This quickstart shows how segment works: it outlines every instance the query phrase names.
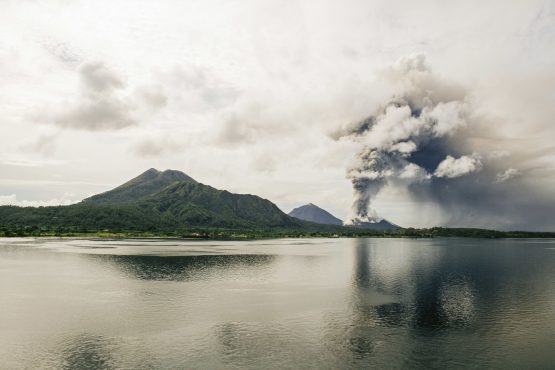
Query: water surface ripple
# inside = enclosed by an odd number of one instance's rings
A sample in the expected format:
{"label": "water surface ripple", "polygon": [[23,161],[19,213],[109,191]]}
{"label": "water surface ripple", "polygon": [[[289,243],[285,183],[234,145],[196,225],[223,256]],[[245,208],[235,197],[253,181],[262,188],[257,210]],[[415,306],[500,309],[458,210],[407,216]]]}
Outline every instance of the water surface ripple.
{"label": "water surface ripple", "polygon": [[473,368],[553,368],[555,361],[555,240],[401,239],[293,239],[231,242],[160,240],[105,240],[25,239],[0,239],[0,369],[168,369],[173,368],[246,369]]}

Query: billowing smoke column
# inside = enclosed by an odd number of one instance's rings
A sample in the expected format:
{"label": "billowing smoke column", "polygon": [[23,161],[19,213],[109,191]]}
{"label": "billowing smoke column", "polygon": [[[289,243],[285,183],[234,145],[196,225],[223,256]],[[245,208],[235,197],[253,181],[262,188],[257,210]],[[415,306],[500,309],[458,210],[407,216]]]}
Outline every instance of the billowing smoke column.
{"label": "billowing smoke column", "polygon": [[338,132],[336,138],[347,137],[363,143],[363,148],[357,155],[357,163],[347,171],[347,176],[352,182],[354,191],[353,214],[347,224],[355,224],[363,222],[377,222],[381,220],[371,206],[372,199],[390,182],[402,183],[407,186],[413,183],[429,182],[436,178],[454,178],[480,171],[482,167],[481,157],[477,152],[461,153],[449,142],[457,131],[467,126],[467,99],[463,89],[440,80],[433,76],[422,54],[399,60],[387,73],[388,78],[399,87],[399,92],[383,105],[371,116]]}
{"label": "billowing smoke column", "polygon": [[387,173],[388,169],[396,167],[392,162],[393,156],[387,155],[382,151],[380,151],[366,147],[359,155],[360,165],[349,169],[347,175],[352,181],[354,192],[354,198],[352,210],[354,215],[348,223],[372,222],[376,222],[380,220],[376,213],[370,206],[371,199],[377,195],[382,188],[386,185]]}
{"label": "billowing smoke column", "polygon": [[[381,221],[371,204],[386,186],[401,190],[398,194],[411,200],[410,207],[418,206],[419,220],[412,221],[421,226],[442,225],[456,227],[479,227],[512,230],[553,230],[555,210],[555,175],[551,164],[546,165],[547,158],[555,153],[552,142],[533,136],[533,140],[513,136],[515,131],[527,135],[523,129],[534,116],[524,109],[522,123],[503,111],[503,106],[489,105],[479,93],[468,94],[466,89],[438,77],[431,71],[422,55],[403,58],[381,75],[393,90],[391,97],[378,106],[367,118],[342,128],[332,135],[335,139],[355,142],[360,146],[354,163],[347,171],[347,176],[352,183],[354,194],[351,218],[346,224],[355,224]],[[535,123],[546,132],[551,131],[549,116]]]}

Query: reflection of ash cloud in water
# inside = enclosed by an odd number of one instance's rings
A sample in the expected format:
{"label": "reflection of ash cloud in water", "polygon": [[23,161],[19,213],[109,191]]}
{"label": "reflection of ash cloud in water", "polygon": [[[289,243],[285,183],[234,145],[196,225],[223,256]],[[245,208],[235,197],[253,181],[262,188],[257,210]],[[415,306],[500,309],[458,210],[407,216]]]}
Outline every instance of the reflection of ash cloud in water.
{"label": "reflection of ash cloud in water", "polygon": [[[366,367],[379,352],[383,343],[383,337],[391,330],[385,322],[384,317],[393,325],[397,325],[404,313],[399,310],[399,317],[394,317],[393,311],[398,307],[394,296],[381,287],[381,283],[370,262],[373,251],[369,246],[369,240],[357,239],[354,248],[354,265],[351,280],[352,292],[350,305],[351,311],[330,313],[326,318],[326,325],[324,329],[324,341],[326,348],[337,362],[337,366],[344,368],[351,368]],[[389,315],[383,315],[383,310],[392,309]]]}
{"label": "reflection of ash cloud in water", "polygon": [[440,290],[439,298],[439,302],[443,316],[448,326],[463,325],[468,325],[473,317],[474,313],[475,296],[470,285],[465,279],[459,278],[455,278],[444,283]]}
{"label": "reflection of ash cloud in water", "polygon": [[328,322],[325,327],[323,340],[327,352],[331,353],[331,357],[337,364],[329,367],[351,368],[356,367],[356,364],[371,358],[379,348],[384,333],[383,329],[379,327],[372,312],[368,311],[359,311],[356,319],[349,315],[344,315],[337,313],[331,314],[326,318]]}
{"label": "reflection of ash cloud in water", "polygon": [[[306,363],[306,359],[319,352],[306,341],[306,337],[292,328],[296,327],[289,322],[282,325],[276,323],[238,322],[228,322],[215,327],[215,334],[221,349],[225,364],[224,368],[235,367],[246,368],[265,368],[269,364],[280,364],[281,368],[297,368],[298,364]],[[312,347],[313,353],[307,353]],[[288,358],[283,358],[286,353]],[[297,325],[303,325],[300,321]]]}
{"label": "reflection of ash cloud in water", "polygon": [[95,334],[91,332],[81,332],[81,334],[69,335],[56,344],[56,348],[50,350],[53,355],[54,361],[47,365],[43,363],[37,366],[28,367],[34,369],[92,370],[131,369],[156,369],[161,368],[161,360],[167,360],[155,357],[160,353],[145,344],[148,340],[131,335],[121,336],[106,336]]}
{"label": "reflection of ash cloud in water", "polygon": [[112,344],[102,336],[98,336],[86,334],[83,334],[78,336],[72,337],[67,340],[63,343],[64,348],[62,352],[61,369],[74,370],[110,369],[116,368],[112,354]]}
{"label": "reflection of ash cloud in water", "polygon": [[[410,270],[411,250],[402,248],[389,249],[385,248],[373,248],[371,240],[362,239],[357,241],[355,248],[355,258],[352,281],[353,285],[353,306],[356,316],[366,322],[371,318],[378,326],[387,327],[407,326],[414,316],[414,305],[409,303],[414,297],[414,282],[410,276]],[[369,294],[374,299],[369,299]]]}
{"label": "reflection of ash cloud in water", "polygon": [[[353,294],[354,307],[360,312],[371,310],[376,321],[380,326],[397,327],[407,327],[420,331],[434,331],[467,324],[473,316],[475,300],[471,283],[459,276],[465,276],[463,267],[456,264],[456,256],[450,256],[441,248],[427,248],[421,251],[413,242],[405,248],[402,241],[393,241],[395,248],[388,249],[387,245],[373,246],[371,241],[361,241],[356,247]],[[368,307],[360,297],[360,290],[365,291],[370,287],[381,293],[392,296],[394,301]],[[451,263],[455,270],[462,269],[456,274],[444,270]]]}
{"label": "reflection of ash cloud in water", "polygon": [[406,326],[408,322],[410,322],[411,315],[413,314],[412,308],[408,305],[401,303],[395,302],[397,303],[392,303],[384,304],[377,306],[373,308],[376,315],[379,319],[380,324],[384,326],[395,327],[399,327]]}
{"label": "reflection of ash cloud in water", "polygon": [[[356,247],[356,270],[353,275],[359,280],[364,269],[369,271],[363,275],[372,288],[387,294],[394,294],[398,299],[407,300],[412,299],[414,292],[414,281],[410,276],[415,258],[420,259],[413,245],[407,245],[405,241],[384,241],[388,244],[383,248],[377,248],[373,245],[371,240],[361,240]],[[428,258],[424,263],[429,264],[433,264],[434,260]],[[389,244],[395,244],[393,248],[388,248]]]}
{"label": "reflection of ash cloud in water", "polygon": [[123,272],[126,276],[142,280],[180,281],[199,280],[204,280],[220,276],[224,272],[232,272],[233,269],[240,269],[243,277],[245,273],[245,267],[250,267],[255,268],[267,265],[271,263],[275,260],[276,256],[268,255],[211,255],[189,256],[156,256],[134,255],[90,255],[90,258],[98,259],[113,266],[118,270]]}
{"label": "reflection of ash cloud in water", "polygon": [[[350,310],[327,315],[326,320],[325,337],[326,347],[349,368],[369,367],[373,363],[387,363],[392,367],[402,367],[406,365],[403,361],[414,356],[413,351],[420,351],[411,336],[442,336],[449,330],[455,330],[471,324],[475,313],[476,298],[475,289],[465,273],[466,266],[458,261],[458,257],[441,248],[437,248],[426,243],[426,248],[422,249],[413,241],[392,240],[375,243],[370,239],[361,239],[356,241],[354,247]],[[437,342],[435,349],[440,351],[443,345]],[[392,360],[391,353],[398,353],[397,357]]]}

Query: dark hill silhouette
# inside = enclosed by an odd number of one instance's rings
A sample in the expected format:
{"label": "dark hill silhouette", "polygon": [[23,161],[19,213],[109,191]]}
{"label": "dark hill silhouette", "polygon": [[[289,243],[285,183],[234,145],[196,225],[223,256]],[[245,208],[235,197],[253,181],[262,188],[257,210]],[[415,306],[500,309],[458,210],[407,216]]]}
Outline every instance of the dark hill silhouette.
{"label": "dark hill silhouette", "polygon": [[292,210],[288,215],[302,220],[313,222],[321,224],[338,225],[342,225],[343,221],[337,218],[325,210],[311,203],[298,207]]}
{"label": "dark hill silhouette", "polygon": [[394,224],[390,222],[385,219],[381,219],[380,221],[373,222],[369,222],[355,221],[347,225],[346,226],[365,229],[381,231],[390,230],[400,228],[399,226]]}

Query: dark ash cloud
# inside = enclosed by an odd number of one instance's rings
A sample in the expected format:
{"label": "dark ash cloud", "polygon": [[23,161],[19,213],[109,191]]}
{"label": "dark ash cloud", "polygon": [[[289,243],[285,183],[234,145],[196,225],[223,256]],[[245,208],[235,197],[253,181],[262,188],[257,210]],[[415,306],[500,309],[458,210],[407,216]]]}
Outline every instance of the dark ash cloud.
{"label": "dark ash cloud", "polygon": [[[443,210],[443,224],[450,226],[485,227],[511,229],[554,229],[555,225],[552,216],[555,212],[555,199],[553,192],[526,182],[527,161],[523,159],[527,154],[506,142],[504,151],[498,148],[503,146],[503,135],[495,132],[495,125],[485,117],[475,114],[468,90],[437,77],[429,67],[422,54],[402,59],[383,74],[397,89],[397,93],[370,116],[340,129],[331,136],[338,140],[355,140],[364,144],[356,159],[356,164],[347,170],[347,177],[352,181],[354,194],[351,219],[348,223],[375,222],[380,219],[372,205],[373,200],[386,186],[403,187],[415,201],[433,202]],[[498,138],[493,144],[491,137]]]}

